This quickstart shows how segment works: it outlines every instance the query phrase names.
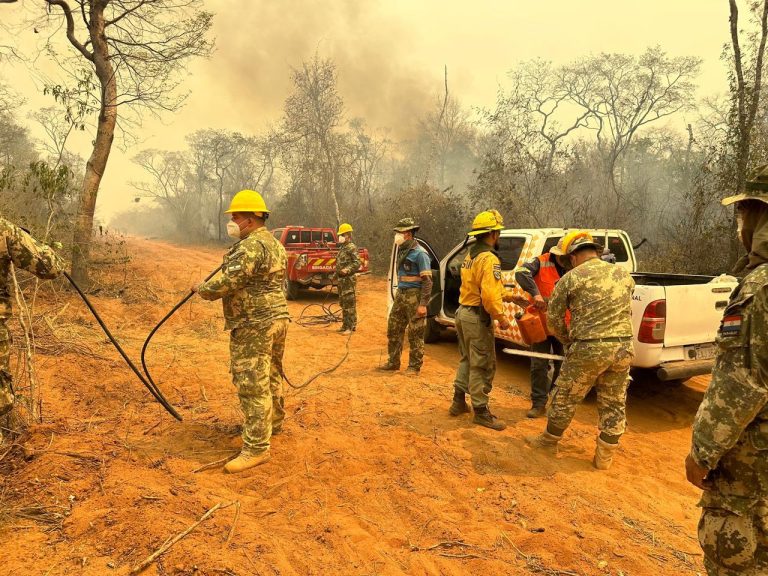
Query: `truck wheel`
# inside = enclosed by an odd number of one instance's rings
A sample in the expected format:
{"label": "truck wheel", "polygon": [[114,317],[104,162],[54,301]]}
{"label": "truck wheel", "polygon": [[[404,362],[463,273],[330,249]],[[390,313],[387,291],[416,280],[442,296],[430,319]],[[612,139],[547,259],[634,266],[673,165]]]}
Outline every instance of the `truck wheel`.
{"label": "truck wheel", "polygon": [[440,324],[433,318],[427,318],[426,323],[424,337],[424,343],[435,343],[439,341],[442,332],[442,328]]}
{"label": "truck wheel", "polygon": [[287,300],[295,300],[298,298],[300,285],[299,283],[294,281],[286,280],[284,284],[284,292]]}

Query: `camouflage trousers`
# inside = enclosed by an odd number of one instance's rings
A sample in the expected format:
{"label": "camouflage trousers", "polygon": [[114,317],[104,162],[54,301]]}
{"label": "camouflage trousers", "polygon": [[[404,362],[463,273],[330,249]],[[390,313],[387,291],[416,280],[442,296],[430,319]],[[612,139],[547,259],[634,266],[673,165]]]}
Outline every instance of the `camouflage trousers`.
{"label": "camouflage trousers", "polygon": [[416,316],[421,297],[421,288],[397,289],[393,305],[390,311],[387,331],[389,364],[399,366],[402,352],[404,335],[407,328],[410,346],[409,361],[409,367],[420,369],[423,363],[424,347],[424,335],[426,323],[426,318]]}
{"label": "camouflage trousers", "polygon": [[288,323],[288,319],[279,319],[267,327],[244,326],[233,329],[230,335],[231,371],[234,384],[237,390],[244,418],[242,435],[244,451],[256,454],[263,452],[270,447],[270,440],[273,430],[281,429],[284,418],[284,400],[282,386],[282,366]]}
{"label": "camouflage trousers", "polygon": [[483,309],[460,306],[455,314],[455,325],[457,333],[460,356],[460,360],[454,382],[454,387],[462,392],[470,394],[472,407],[480,407],[488,404],[496,368],[495,338],[493,325],[487,313]]}
{"label": "camouflage trousers", "polygon": [[355,275],[347,277],[340,277],[337,282],[339,297],[339,303],[341,307],[343,320],[342,324],[342,328],[355,331],[357,324],[356,299],[356,285],[357,281]]}
{"label": "camouflage trousers", "polygon": [[10,371],[10,352],[12,341],[11,335],[5,320],[0,320],[0,415],[6,414],[13,408],[15,397],[12,384],[12,377]]}
{"label": "camouflage trousers", "polygon": [[624,433],[626,426],[626,400],[630,366],[634,355],[631,339],[618,342],[600,342],[578,341],[572,344],[568,350],[559,375],[556,389],[548,413],[548,430],[558,429],[563,430],[567,429],[571,422],[578,406],[592,388],[596,386],[599,422],[598,427],[603,436],[618,437]]}
{"label": "camouflage trousers", "polygon": [[761,434],[758,426],[753,424],[743,434],[734,448],[727,452],[709,476],[713,488],[704,492],[700,504],[703,510],[698,529],[699,542],[704,553],[704,563],[709,576],[756,576],[768,574],[768,430]]}

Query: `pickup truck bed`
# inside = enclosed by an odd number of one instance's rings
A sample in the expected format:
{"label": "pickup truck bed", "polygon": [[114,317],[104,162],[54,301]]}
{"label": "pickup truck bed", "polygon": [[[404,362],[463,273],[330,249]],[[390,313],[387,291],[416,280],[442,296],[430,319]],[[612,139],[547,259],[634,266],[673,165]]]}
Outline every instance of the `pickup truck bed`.
{"label": "pickup truck bed", "polygon": [[635,338],[635,355],[634,366],[642,368],[657,368],[657,374],[661,380],[680,379],[710,371],[716,351],[714,342],[719,323],[731,292],[735,287],[735,281],[727,277],[717,277],[668,274],[633,273],[636,284],[632,303],[633,323]]}

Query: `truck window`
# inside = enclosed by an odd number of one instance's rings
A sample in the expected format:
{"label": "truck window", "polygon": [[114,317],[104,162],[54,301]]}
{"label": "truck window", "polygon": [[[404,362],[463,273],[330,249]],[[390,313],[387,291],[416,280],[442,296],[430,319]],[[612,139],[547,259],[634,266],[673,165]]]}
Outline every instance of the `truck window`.
{"label": "truck window", "polygon": [[548,253],[551,248],[557,245],[561,238],[561,236],[554,236],[556,237],[551,237],[547,239],[542,250],[542,254]]}
{"label": "truck window", "polygon": [[285,244],[296,244],[300,242],[299,233],[296,231],[290,231],[287,236]]}
{"label": "truck window", "polygon": [[516,237],[501,237],[499,240],[499,247],[498,252],[500,257],[502,270],[512,270],[516,267],[523,249],[525,246],[527,238],[518,236]]}
{"label": "truck window", "polygon": [[315,230],[311,232],[312,242],[318,242],[318,243],[322,241],[322,231],[316,230]]}
{"label": "truck window", "polygon": [[[621,237],[614,235],[608,235],[608,249],[615,255],[617,263],[627,262],[630,258],[623,240]],[[601,244],[605,242],[605,238],[602,238]]]}
{"label": "truck window", "polygon": [[335,240],[333,233],[329,231],[324,231],[323,234],[323,238],[324,242],[328,243],[332,243],[336,241]]}
{"label": "truck window", "polygon": [[275,238],[279,241],[281,240],[283,232],[283,229],[277,229],[272,231]]}
{"label": "truck window", "polygon": [[311,231],[307,230],[303,230],[305,231],[301,231],[301,243],[307,244],[311,243]]}

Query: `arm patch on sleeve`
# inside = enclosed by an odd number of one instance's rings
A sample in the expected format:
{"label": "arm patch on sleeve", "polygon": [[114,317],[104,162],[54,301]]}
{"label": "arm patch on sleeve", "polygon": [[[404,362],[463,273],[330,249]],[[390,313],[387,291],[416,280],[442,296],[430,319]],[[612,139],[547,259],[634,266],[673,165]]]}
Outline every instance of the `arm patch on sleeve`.
{"label": "arm patch on sleeve", "polygon": [[501,280],[501,268],[500,264],[494,264],[493,267],[493,274],[495,279],[497,280]]}

